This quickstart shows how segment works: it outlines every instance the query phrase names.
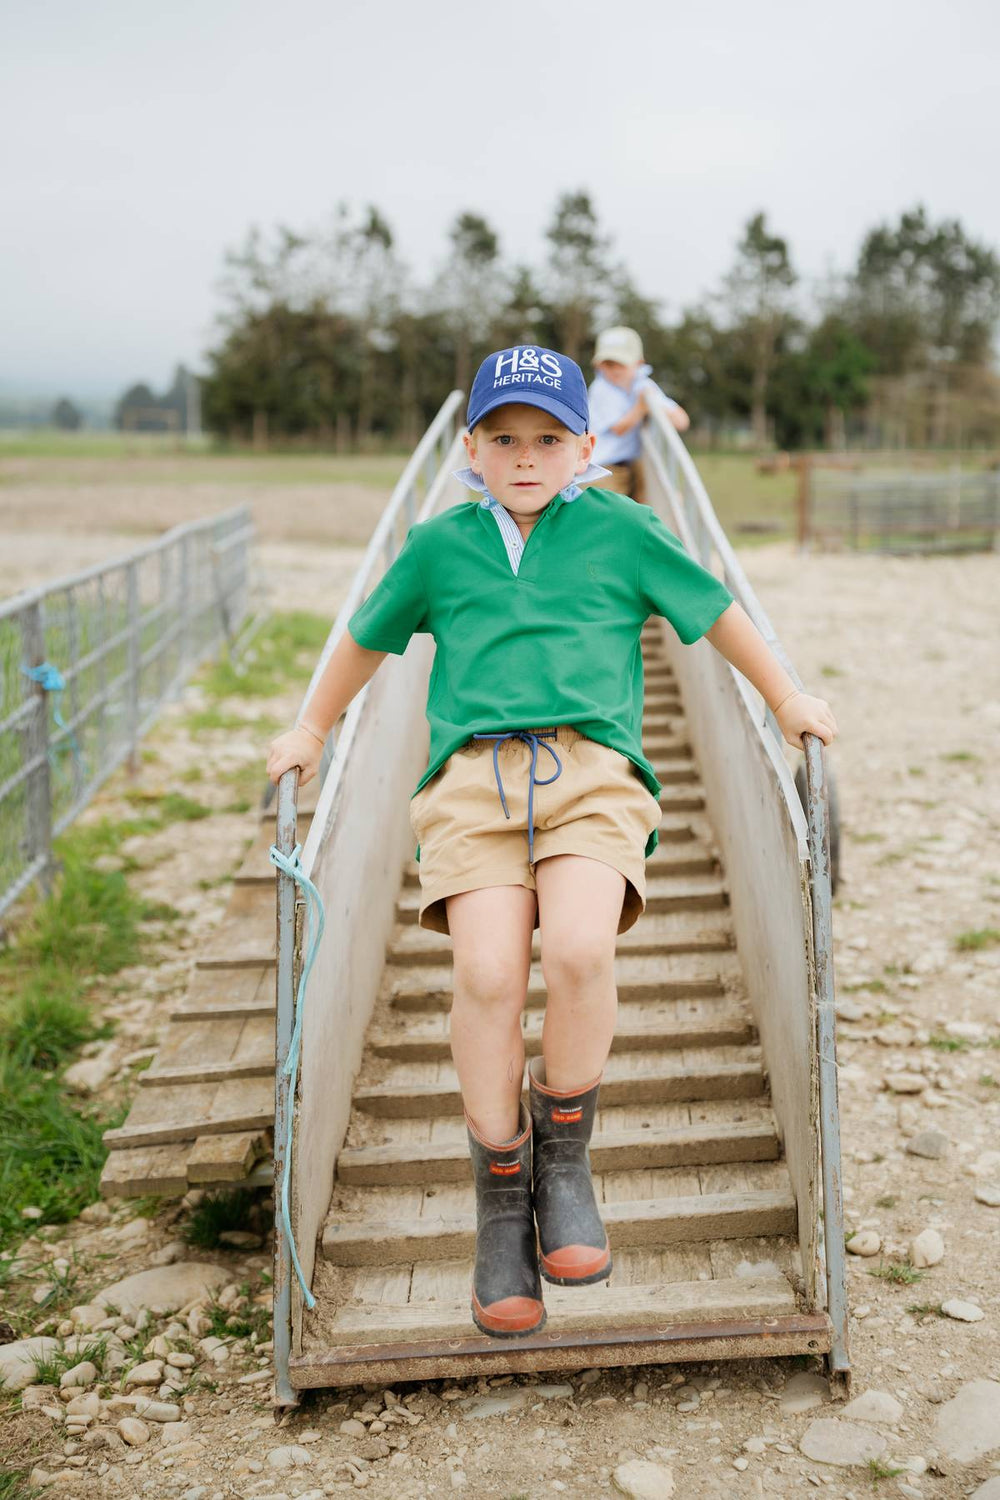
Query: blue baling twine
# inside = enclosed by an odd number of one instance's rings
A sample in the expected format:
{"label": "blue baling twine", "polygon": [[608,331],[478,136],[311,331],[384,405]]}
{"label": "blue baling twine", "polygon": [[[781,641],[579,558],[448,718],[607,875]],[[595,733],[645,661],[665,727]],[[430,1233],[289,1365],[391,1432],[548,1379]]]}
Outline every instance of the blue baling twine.
{"label": "blue baling twine", "polygon": [[285,1157],[280,1196],[281,1219],[293,1266],[308,1310],[315,1306],[315,1299],[305,1280],[297,1252],[291,1221],[289,1202],[293,1141],[293,1121],[306,991],[310,973],[323,935],[325,918],[321,896],[313,882],[306,876],[301,864],[301,845],[297,845],[288,857],[273,844],[269,852],[270,861],[279,870],[291,878],[304,894],[307,908],[306,950],[296,994],[294,1025],[287,1055],[282,1071],[289,1080]]}
{"label": "blue baling twine", "polygon": [[[42,688],[44,692],[52,694],[63,692],[66,685],[65,680],[56,665],[44,660],[40,665],[33,667],[20,666],[24,675]],[[79,762],[82,758],[80,748],[75,735],[68,727],[58,706],[53,704],[53,715],[56,725],[66,733],[74,755]]]}

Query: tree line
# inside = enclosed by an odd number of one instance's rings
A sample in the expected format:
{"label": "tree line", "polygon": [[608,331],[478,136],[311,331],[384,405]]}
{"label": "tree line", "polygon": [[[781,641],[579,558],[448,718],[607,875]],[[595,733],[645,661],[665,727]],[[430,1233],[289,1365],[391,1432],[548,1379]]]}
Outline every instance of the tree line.
{"label": "tree line", "polygon": [[359,213],[341,204],[323,229],[303,234],[281,226],[268,236],[253,228],[241,248],[226,255],[219,332],[202,390],[204,419],[210,430],[232,441],[316,440],[345,450],[382,441],[414,442],[452,387],[467,389],[478,362],[492,349],[525,341],[562,349],[587,367],[593,340],[600,327],[621,322],[638,329],[659,383],[685,405],[702,440],[724,442],[748,431],[759,446],[967,446],[1000,442],[1000,383],[993,363],[993,343],[1000,312],[1000,259],[991,247],[975,242],[957,219],[934,223],[921,205],[865,233],[854,267],[815,286],[802,282],[787,241],[757,212],[744,226],[721,284],[673,320],[664,319],[658,300],[641,293],[584,190],[560,195],[545,231],[545,260],[538,266],[506,262],[497,230],[480,214],[465,210],[453,220],[438,272],[420,286],[407,273],[390,224],[374,205]]}

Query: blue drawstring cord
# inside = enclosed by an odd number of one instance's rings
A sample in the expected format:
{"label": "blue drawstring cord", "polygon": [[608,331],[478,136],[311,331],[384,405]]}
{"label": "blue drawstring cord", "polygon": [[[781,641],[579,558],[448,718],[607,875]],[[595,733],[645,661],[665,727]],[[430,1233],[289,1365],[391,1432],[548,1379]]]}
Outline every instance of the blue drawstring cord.
{"label": "blue drawstring cord", "polygon": [[[528,808],[527,815],[529,864],[534,864],[534,787],[549,785],[559,778],[563,769],[562,763],[557,753],[546,741],[556,738],[557,731],[553,730],[539,734],[529,731],[513,731],[495,735],[475,733],[473,740],[493,741],[493,767],[501,805],[506,819],[510,820],[498,759],[500,745],[511,740],[518,740],[532,748],[528,795]],[[557,766],[554,774],[548,778],[538,780],[536,773],[539,748],[545,748]]]}
{"label": "blue drawstring cord", "polygon": [[304,1278],[297,1251],[290,1216],[289,1199],[293,1144],[293,1121],[306,992],[309,976],[324,932],[325,918],[321,896],[313,882],[306,876],[301,864],[301,845],[297,845],[287,857],[274,844],[268,852],[272,865],[292,879],[305,896],[307,912],[306,950],[296,994],[295,1018],[287,1056],[282,1071],[289,1080],[285,1161],[280,1197],[280,1209],[284,1232],[289,1246],[292,1263],[308,1309],[315,1307],[315,1299]]}
{"label": "blue drawstring cord", "polygon": [[[57,667],[47,660],[35,667],[21,666],[21,671],[28,679],[37,684],[47,693],[54,694],[64,692],[66,685],[65,680]],[[68,727],[58,706],[53,703],[53,716],[55,724],[66,734],[73,753],[78,762],[82,761],[82,754],[76,736]]]}

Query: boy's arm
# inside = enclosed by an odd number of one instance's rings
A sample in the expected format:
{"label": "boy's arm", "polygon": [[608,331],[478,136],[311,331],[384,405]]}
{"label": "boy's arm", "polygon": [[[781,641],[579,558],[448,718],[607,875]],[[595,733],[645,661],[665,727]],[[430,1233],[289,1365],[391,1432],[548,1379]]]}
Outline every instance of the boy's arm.
{"label": "boy's arm", "polygon": [[615,435],[621,436],[632,430],[642,422],[648,414],[648,408],[644,394],[640,393],[634,404],[619,420],[612,424],[608,430]]}
{"label": "boy's arm", "polygon": [[786,740],[798,748],[803,748],[802,735],[807,732],[815,734],[826,744],[830,744],[837,733],[837,725],[831,709],[825,700],[807,694],[798,689],[740,605],[734,602],[726,608],[705,636],[711,643],[761,694],[774,714]]}
{"label": "boy's arm", "polygon": [[348,631],[339,641],[294,728],[272,741],[267,763],[267,775],[275,784],[285,772],[295,766],[301,768],[300,785],[308,783],[317,773],[324,744],[332,728],[353,699],[373,676],[386,654],[359,646]]}

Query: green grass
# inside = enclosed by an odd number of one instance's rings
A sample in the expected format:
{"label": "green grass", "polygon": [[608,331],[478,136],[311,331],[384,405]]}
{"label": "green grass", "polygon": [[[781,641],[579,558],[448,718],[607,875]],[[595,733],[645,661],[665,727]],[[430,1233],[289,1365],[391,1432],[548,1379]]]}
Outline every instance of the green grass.
{"label": "green grass", "polygon": [[122,835],[107,824],[70,830],[56,845],[62,869],[51,895],[28,908],[10,946],[0,956],[0,1120],[0,1248],[18,1243],[29,1228],[20,1211],[29,1204],[42,1209],[41,1224],[66,1222],[99,1196],[98,1184],[105,1156],[101,1135],[110,1122],[84,1106],[76,1108],[58,1076],[83,1042],[109,1034],[94,1023],[87,998],[97,977],[112,975],[142,958],[141,923],[157,911],[131,890],[122,872],[94,869],[96,854],[113,852]]}
{"label": "green grass", "polygon": [[1000,1081],[993,1074],[987,1073],[983,1073],[979,1075],[978,1082],[980,1086],[988,1088],[1000,1088]]}
{"label": "green grass", "polygon": [[235,665],[226,658],[221,659],[199,679],[199,684],[209,696],[218,700],[233,697],[275,697],[291,682],[307,683],[312,674],[318,655],[328,636],[331,622],[321,617],[301,611],[273,616],[258,635],[242,660]]}
{"label": "green grass", "polygon": [[906,1310],[909,1314],[918,1317],[923,1317],[932,1315],[944,1318],[947,1315],[942,1312],[942,1303],[916,1303],[908,1306]]}
{"label": "green grass", "polygon": [[954,940],[954,945],[957,951],[979,951],[1000,944],[1000,930],[992,927],[980,928],[982,929],[968,930],[957,935]]}
{"label": "green grass", "polygon": [[927,1045],[937,1051],[952,1053],[968,1050],[969,1044],[967,1039],[938,1034],[934,1034],[928,1038]]}
{"label": "green grass", "polygon": [[912,1285],[923,1279],[923,1272],[914,1268],[908,1263],[884,1263],[868,1271],[869,1275],[896,1285]]}
{"label": "green grass", "polygon": [[872,831],[860,832],[854,832],[847,829],[847,834],[851,841],[862,844],[866,843],[883,842],[885,838],[884,834]]}
{"label": "green grass", "polygon": [[882,1480],[895,1478],[907,1472],[905,1468],[883,1464],[880,1459],[870,1459],[867,1466],[868,1474],[873,1486],[877,1486]]}
{"label": "green grass", "polygon": [[884,1195],[875,1200],[875,1205],[882,1208],[890,1209],[896,1206],[898,1199],[893,1195]]}
{"label": "green grass", "polygon": [[869,980],[859,981],[838,986],[843,993],[869,992],[874,993],[886,993],[888,988],[884,981],[876,978]]}
{"label": "green grass", "polygon": [[944,762],[953,763],[961,763],[965,762],[976,763],[980,762],[981,758],[979,755],[968,751],[956,751],[958,752],[943,753],[940,757]]}
{"label": "green grass", "polygon": [[184,1237],[189,1244],[206,1249],[218,1248],[220,1234],[229,1230],[254,1229],[253,1214],[255,1195],[246,1189],[209,1195],[194,1209],[183,1231]]}
{"label": "green grass", "polygon": [[[755,455],[701,452],[694,455],[694,459],[722,525],[741,547],[755,540],[766,540],[791,536],[795,529],[795,505],[798,477],[794,470],[772,475],[757,473]],[[740,530],[747,526],[768,528],[757,536]]]}

